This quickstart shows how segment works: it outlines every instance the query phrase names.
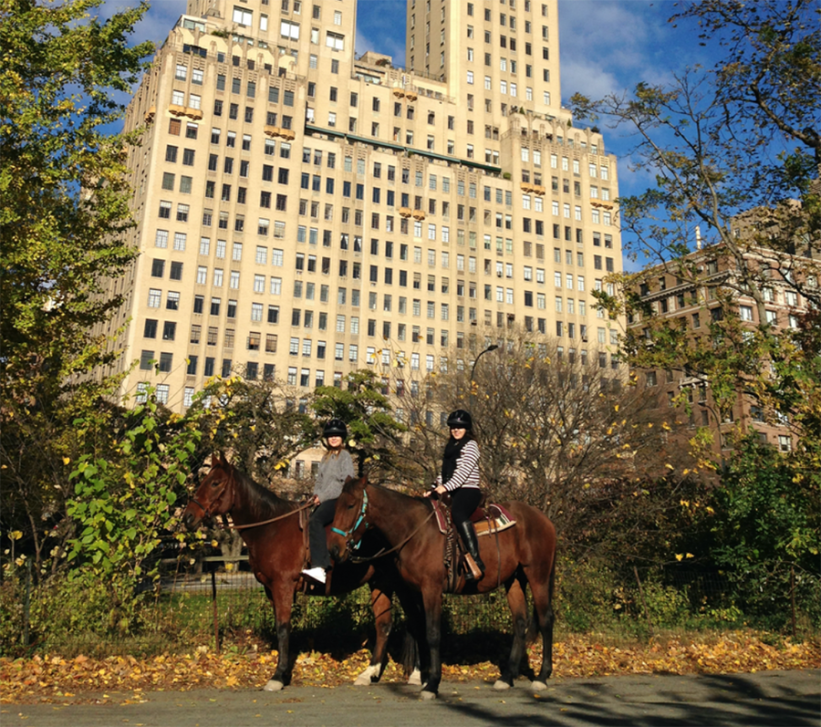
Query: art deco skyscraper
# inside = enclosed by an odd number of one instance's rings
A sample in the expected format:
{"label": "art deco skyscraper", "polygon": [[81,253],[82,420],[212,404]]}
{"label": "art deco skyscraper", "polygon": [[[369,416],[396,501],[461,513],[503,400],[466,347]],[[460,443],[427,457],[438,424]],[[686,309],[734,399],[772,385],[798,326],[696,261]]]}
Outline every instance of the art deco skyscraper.
{"label": "art deco skyscraper", "polygon": [[371,366],[400,389],[442,367],[468,366],[483,347],[527,330],[536,341],[555,337],[567,355],[594,356],[611,341],[605,320],[598,315],[590,292],[622,264],[616,214],[617,178],[615,157],[606,154],[600,133],[576,127],[560,104],[557,3],[522,0],[408,0],[406,70],[375,51],[355,57],[356,0],[189,0],[187,12],[172,30],[128,107],[126,129],[143,128],[143,144],[130,156],[139,261],[112,288],[126,293],[126,303],[110,328],[127,323],[121,367],[141,361],[122,384],[129,394],[150,382],[173,409],[182,410],[210,376],[236,373],[249,378],[277,377],[305,390],[340,380],[349,371]]}

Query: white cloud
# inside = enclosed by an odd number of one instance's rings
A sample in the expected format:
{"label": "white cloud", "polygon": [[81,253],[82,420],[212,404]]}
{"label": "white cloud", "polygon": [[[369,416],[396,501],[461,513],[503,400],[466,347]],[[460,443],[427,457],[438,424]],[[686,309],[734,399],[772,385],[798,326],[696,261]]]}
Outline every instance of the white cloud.
{"label": "white cloud", "polygon": [[669,79],[669,68],[679,65],[681,36],[674,35],[667,19],[674,10],[673,2],[652,2],[648,0],[559,0],[560,41],[563,97],[567,98],[578,91],[595,98],[634,87],[638,81],[662,83]]}
{"label": "white cloud", "polygon": [[404,0],[358,0],[356,52],[360,54],[369,50],[390,55],[396,64],[404,65],[405,53],[406,4]]}
{"label": "white cloud", "polygon": [[[186,11],[186,0],[154,0],[143,17],[136,25],[132,39],[135,44],[149,39],[158,44],[162,44],[178,19]],[[138,0],[105,0],[100,7],[100,17],[108,18],[120,11],[138,6]]]}

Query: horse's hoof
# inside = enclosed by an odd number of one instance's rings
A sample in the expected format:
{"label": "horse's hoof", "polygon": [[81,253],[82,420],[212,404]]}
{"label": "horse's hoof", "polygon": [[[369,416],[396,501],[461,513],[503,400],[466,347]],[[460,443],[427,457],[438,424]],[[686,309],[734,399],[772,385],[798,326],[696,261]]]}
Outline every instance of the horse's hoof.
{"label": "horse's hoof", "polygon": [[379,680],[381,668],[377,665],[373,666],[370,666],[361,674],[357,678],[353,684],[357,686],[367,686]]}
{"label": "horse's hoof", "polygon": [[493,688],[494,690],[501,691],[507,690],[511,688],[511,685],[507,682],[501,679],[499,679],[494,683]]}
{"label": "horse's hoof", "polygon": [[534,691],[543,691],[547,689],[547,684],[542,681],[538,680],[531,682],[530,688]]}
{"label": "horse's hoof", "polygon": [[415,668],[408,678],[407,684],[411,686],[422,686],[421,671]]}
{"label": "horse's hoof", "polygon": [[273,692],[278,692],[284,688],[283,682],[276,680],[272,679],[267,682],[265,686],[263,687],[264,691]]}
{"label": "horse's hoof", "polygon": [[437,693],[425,690],[420,691],[420,699],[424,701],[428,701],[433,700],[437,698]]}

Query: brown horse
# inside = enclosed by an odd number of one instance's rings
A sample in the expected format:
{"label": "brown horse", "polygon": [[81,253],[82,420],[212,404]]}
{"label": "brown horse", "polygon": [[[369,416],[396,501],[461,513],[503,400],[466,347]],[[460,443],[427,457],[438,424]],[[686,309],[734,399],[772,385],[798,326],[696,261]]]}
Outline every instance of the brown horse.
{"label": "brown horse", "polygon": [[[426,620],[427,639],[430,651],[429,678],[422,691],[422,698],[435,698],[441,680],[440,623],[443,590],[446,579],[444,560],[445,537],[431,518],[431,502],[368,483],[364,478],[348,481],[337,503],[329,544],[331,553],[336,561],[343,562],[351,556],[351,550],[370,527],[379,530],[392,546],[400,577],[413,589],[421,594]],[[485,593],[494,590],[499,583],[504,585],[514,624],[513,646],[506,666],[494,688],[509,689],[518,674],[526,644],[527,618],[526,585],[530,585],[534,603],[535,618],[543,639],[543,660],[540,672],[530,687],[536,690],[546,689],[546,681],[552,673],[552,649],[554,616],[552,604],[555,567],[556,537],[554,526],[543,513],[523,502],[502,503],[517,521],[515,526],[497,534],[480,538],[481,557],[487,569],[480,582],[460,580],[457,592],[463,594]]]}
{"label": "brown horse", "polygon": [[[218,515],[230,513],[248,549],[250,568],[263,587],[274,609],[278,642],[278,662],[275,672],[263,689],[277,692],[290,682],[292,666],[289,651],[291,610],[296,592],[303,584],[301,573],[303,566],[303,534],[299,526],[298,504],[282,499],[233,466],[225,459],[214,455],[210,470],[187,505],[182,516],[185,526],[190,530]],[[321,585],[311,580],[307,583],[307,595],[330,596],[348,593],[366,584],[371,587],[371,600],[376,626],[376,641],[370,665],[354,682],[358,685],[367,685],[378,680],[387,659],[387,643],[391,628],[391,611],[392,597],[395,592],[405,605],[404,596],[408,596],[406,611],[413,608],[412,595],[397,576],[391,563],[383,559],[364,564],[350,563],[333,567],[327,585]],[[421,684],[418,668],[411,675],[409,683]],[[274,522],[253,525],[277,518]]]}

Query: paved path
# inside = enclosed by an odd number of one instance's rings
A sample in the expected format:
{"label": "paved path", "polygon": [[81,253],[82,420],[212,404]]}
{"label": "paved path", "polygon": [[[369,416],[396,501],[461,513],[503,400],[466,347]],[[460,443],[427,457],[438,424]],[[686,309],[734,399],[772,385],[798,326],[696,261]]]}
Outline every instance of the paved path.
{"label": "paved path", "polygon": [[151,692],[143,704],[63,705],[2,705],[0,717],[3,727],[30,725],[40,727],[110,727],[117,724],[132,727],[243,727],[256,725],[354,727],[409,727],[419,725],[462,727],[495,723],[502,727],[580,726],[585,725],[644,727],[658,725],[797,726],[818,727],[821,722],[821,670],[763,672],[755,674],[695,676],[635,676],[583,679],[560,679],[550,682],[548,690],[537,697],[527,688],[529,682],[519,681],[515,689],[498,693],[485,683],[444,683],[438,700],[424,703],[418,699],[418,688],[387,684],[364,688],[349,686],[334,688],[292,687],[275,694],[258,691],[199,690],[190,692]]}

